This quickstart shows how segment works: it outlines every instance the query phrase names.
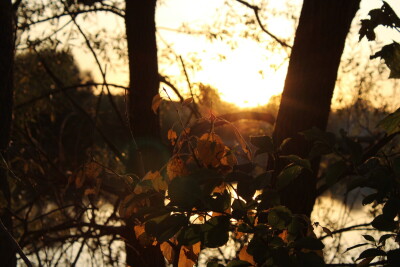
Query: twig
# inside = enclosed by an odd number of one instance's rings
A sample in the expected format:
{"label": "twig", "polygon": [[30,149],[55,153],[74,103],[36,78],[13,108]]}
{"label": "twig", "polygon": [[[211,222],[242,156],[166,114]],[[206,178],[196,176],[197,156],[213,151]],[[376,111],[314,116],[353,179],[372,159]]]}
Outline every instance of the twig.
{"label": "twig", "polygon": [[276,36],[266,29],[263,25],[259,16],[259,12],[260,8],[256,6],[252,5],[245,1],[239,0],[235,0],[238,2],[253,10],[257,21],[263,32],[264,32],[267,34],[282,46],[284,47],[291,48],[293,47],[289,45],[285,42],[281,40]]}

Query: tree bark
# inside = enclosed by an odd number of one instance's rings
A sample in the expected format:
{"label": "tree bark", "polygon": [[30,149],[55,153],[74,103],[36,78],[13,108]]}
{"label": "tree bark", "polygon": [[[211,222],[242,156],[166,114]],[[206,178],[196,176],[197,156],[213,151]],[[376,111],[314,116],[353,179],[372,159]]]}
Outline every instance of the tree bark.
{"label": "tree bark", "polygon": [[155,16],[156,4],[156,0],[147,0],[143,1],[126,1],[126,13],[125,17],[128,48],[130,83],[130,88],[128,97],[130,126],[138,147],[128,156],[128,171],[133,172],[140,176],[149,170],[155,170],[160,168],[168,156],[166,148],[161,141],[159,116],[153,113],[151,106],[153,97],[159,92],[159,81],[157,56]]}
{"label": "tree bark", "polygon": [[[128,49],[130,84],[128,98],[128,110],[130,127],[137,146],[132,149],[128,155],[127,166],[127,171],[135,174],[142,178],[147,171],[160,169],[167,160],[169,156],[166,146],[162,143],[160,127],[159,116],[153,113],[152,108],[152,99],[159,91],[159,81],[156,36],[155,14],[156,8],[156,0],[126,0],[125,20]],[[165,266],[165,260],[158,246],[142,247],[135,236],[133,228],[133,222],[126,221],[127,229],[124,234],[126,247],[127,265],[134,267],[139,267],[143,266],[152,267],[156,267]],[[162,199],[160,203],[151,203],[157,205],[163,205]]]}
{"label": "tree bark", "polygon": [[[2,157],[4,157],[9,144],[12,118],[13,92],[13,69],[14,49],[13,26],[13,13],[11,0],[2,0],[0,3],[0,82],[0,152]],[[1,266],[16,266],[16,253],[8,238],[0,231],[0,258],[2,262]],[[0,193],[2,193],[7,202],[8,210],[10,207],[11,197],[10,190],[7,178],[7,171],[0,163]],[[13,227],[11,215],[7,210],[0,211],[0,218],[9,232],[12,233]]]}
{"label": "tree bark", "polygon": [[[307,157],[311,146],[297,133],[315,127],[325,130],[327,125],[330,109],[331,100],[336,81],[339,64],[351,23],[359,7],[360,0],[304,0],[298,27],[296,33],[283,93],[273,136],[275,141],[280,144],[285,139],[289,137],[293,138],[285,147],[284,154],[296,154],[302,157]],[[314,171],[312,175],[304,173],[281,192],[281,203],[296,213],[310,215],[316,198],[316,174],[318,170],[319,160],[312,162]]]}

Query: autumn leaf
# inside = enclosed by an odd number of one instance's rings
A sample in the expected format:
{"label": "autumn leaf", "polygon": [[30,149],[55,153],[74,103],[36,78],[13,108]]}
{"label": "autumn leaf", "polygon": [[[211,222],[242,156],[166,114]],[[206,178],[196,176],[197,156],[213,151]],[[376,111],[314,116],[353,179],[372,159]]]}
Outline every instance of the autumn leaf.
{"label": "autumn leaf", "polygon": [[168,176],[170,181],[172,181],[174,178],[184,176],[189,174],[188,170],[186,168],[184,163],[181,158],[177,157],[173,157],[168,163],[167,166],[167,176]]}
{"label": "autumn leaf", "polygon": [[141,246],[146,247],[152,245],[154,241],[154,238],[150,237],[145,231],[145,226],[143,225],[135,225],[134,228],[135,235]]}
{"label": "autumn leaf", "polygon": [[152,105],[151,107],[154,113],[157,114],[158,109],[162,101],[162,99],[160,95],[161,94],[157,94],[153,97],[152,101]]}
{"label": "autumn leaf", "polygon": [[228,166],[232,168],[238,163],[237,159],[233,151],[234,150],[229,149],[229,147],[225,146],[225,149],[223,158],[221,160],[221,164],[225,166]]}
{"label": "autumn leaf", "polygon": [[167,137],[169,141],[170,141],[172,145],[175,145],[177,138],[177,134],[174,130],[170,129],[169,128]]}
{"label": "autumn leaf", "polygon": [[200,250],[200,242],[197,243],[191,246],[182,246],[181,251],[180,249],[179,262],[178,267],[193,267],[194,264],[196,264]]}
{"label": "autumn leaf", "polygon": [[140,194],[145,193],[153,189],[158,192],[160,191],[164,191],[166,190],[168,186],[166,182],[164,180],[159,171],[154,171],[156,172],[149,171],[143,178],[136,186],[134,190],[135,195],[136,194]]}
{"label": "autumn leaf", "polygon": [[250,160],[251,162],[251,152],[249,147],[243,137],[240,133],[236,128],[233,128],[234,130],[235,135],[238,142],[239,142],[240,146],[247,157],[249,161]]}
{"label": "autumn leaf", "polygon": [[238,254],[240,260],[246,261],[250,263],[255,266],[256,264],[252,255],[250,255],[247,251],[248,246],[246,245],[240,250],[239,255]]}
{"label": "autumn leaf", "polygon": [[193,101],[193,97],[191,97],[186,99],[182,102],[182,106],[186,106],[192,103]]}
{"label": "autumn leaf", "polygon": [[86,182],[90,182],[95,180],[99,176],[103,169],[100,165],[94,162],[90,162],[90,163],[84,165],[82,169],[77,173],[75,180],[75,184],[76,188],[81,188],[85,183]]}
{"label": "autumn leaf", "polygon": [[164,257],[165,257],[169,264],[172,264],[174,259],[175,252],[171,245],[167,242],[163,242],[160,246],[160,249]]}
{"label": "autumn leaf", "polygon": [[216,167],[219,165],[221,160],[224,155],[225,150],[225,146],[222,141],[222,140],[217,134],[213,133],[204,133],[199,139],[197,143],[197,157],[205,166],[209,166]]}

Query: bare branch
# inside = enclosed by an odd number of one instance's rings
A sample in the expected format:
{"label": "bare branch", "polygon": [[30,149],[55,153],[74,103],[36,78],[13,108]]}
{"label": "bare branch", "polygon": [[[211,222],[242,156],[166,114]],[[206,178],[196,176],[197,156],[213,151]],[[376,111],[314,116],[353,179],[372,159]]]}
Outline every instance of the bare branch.
{"label": "bare branch", "polygon": [[284,47],[291,48],[293,47],[281,40],[275,35],[266,29],[263,25],[259,16],[259,12],[260,8],[256,6],[252,5],[245,1],[241,0],[235,0],[238,2],[253,10],[257,21],[263,32],[264,32],[267,34],[282,46]]}

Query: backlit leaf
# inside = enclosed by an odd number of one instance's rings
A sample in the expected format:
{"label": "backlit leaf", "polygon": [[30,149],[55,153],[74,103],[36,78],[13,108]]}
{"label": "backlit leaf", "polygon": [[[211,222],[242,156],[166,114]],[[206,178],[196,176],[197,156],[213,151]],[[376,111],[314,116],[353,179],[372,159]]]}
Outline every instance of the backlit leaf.
{"label": "backlit leaf", "polygon": [[157,114],[158,109],[162,101],[162,99],[160,95],[161,94],[157,94],[153,97],[152,101],[152,105],[151,107],[154,113]]}

